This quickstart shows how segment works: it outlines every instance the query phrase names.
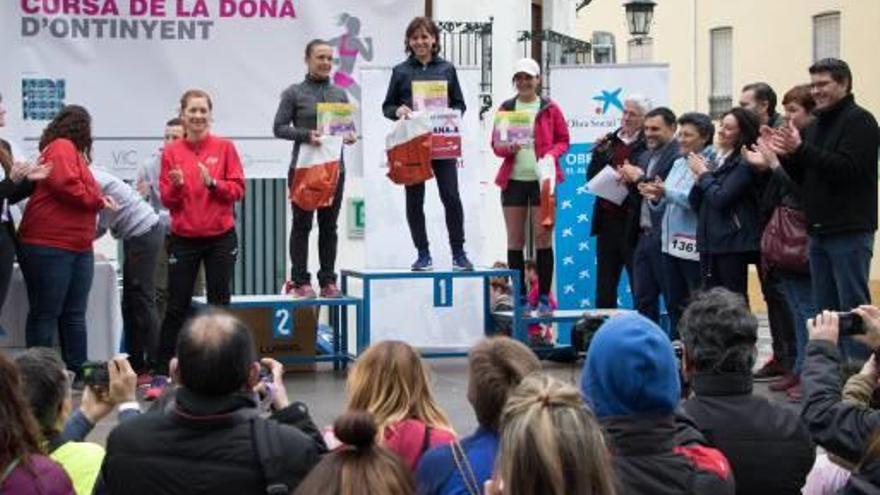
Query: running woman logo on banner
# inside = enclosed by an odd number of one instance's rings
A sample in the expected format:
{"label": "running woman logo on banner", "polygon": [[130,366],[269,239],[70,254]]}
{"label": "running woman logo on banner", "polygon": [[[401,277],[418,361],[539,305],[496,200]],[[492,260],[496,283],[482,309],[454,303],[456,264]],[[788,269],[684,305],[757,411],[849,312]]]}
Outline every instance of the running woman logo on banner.
{"label": "running woman logo on banner", "polygon": [[333,83],[346,90],[355,101],[361,101],[361,85],[354,77],[354,70],[359,56],[368,62],[373,60],[374,54],[372,37],[360,38],[361,24],[361,19],[348,13],[342,13],[337,20],[337,25],[344,26],[345,31],[342,35],[329,39],[327,43],[336,48],[337,57],[335,61],[337,68],[333,75]]}

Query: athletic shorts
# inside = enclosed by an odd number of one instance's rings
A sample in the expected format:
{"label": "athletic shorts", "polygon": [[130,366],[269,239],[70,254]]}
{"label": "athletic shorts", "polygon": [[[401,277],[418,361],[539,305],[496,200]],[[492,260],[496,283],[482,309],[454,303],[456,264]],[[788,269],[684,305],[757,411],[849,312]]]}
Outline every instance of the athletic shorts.
{"label": "athletic shorts", "polygon": [[538,181],[527,181],[509,180],[507,188],[502,190],[501,195],[501,202],[503,207],[529,207],[527,206],[538,207],[540,204],[540,190]]}

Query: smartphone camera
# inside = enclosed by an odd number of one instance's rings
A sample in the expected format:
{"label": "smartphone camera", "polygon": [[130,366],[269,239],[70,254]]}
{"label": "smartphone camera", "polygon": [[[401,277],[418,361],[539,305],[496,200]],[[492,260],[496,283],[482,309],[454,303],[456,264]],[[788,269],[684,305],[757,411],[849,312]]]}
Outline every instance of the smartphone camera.
{"label": "smartphone camera", "polygon": [[851,312],[838,312],[839,324],[839,335],[857,335],[864,334],[865,332],[862,318],[858,314]]}
{"label": "smartphone camera", "polygon": [[103,393],[108,390],[110,380],[107,362],[103,361],[88,361],[82,364],[81,371],[84,384],[96,392]]}

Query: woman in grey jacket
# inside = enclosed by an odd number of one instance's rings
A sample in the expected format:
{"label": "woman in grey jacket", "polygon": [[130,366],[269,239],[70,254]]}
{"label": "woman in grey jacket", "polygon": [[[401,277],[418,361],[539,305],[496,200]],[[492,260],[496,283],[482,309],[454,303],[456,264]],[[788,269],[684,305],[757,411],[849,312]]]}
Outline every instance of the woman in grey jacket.
{"label": "woman in grey jacket", "polygon": [[[302,145],[319,145],[320,133],[317,129],[317,103],[349,103],[346,91],[329,81],[333,65],[333,48],[325,41],[316,39],[309,42],[304,53],[307,66],[307,74],[302,82],[290,86],[283,93],[274,121],[273,130],[275,137],[294,141],[291,163],[288,174],[288,187],[292,184],[299,151]],[[329,207],[317,209],[319,236],[319,251],[320,269],[317,275],[321,297],[335,298],[341,295],[336,283],[335,264],[338,244],[337,223],[344,190],[344,165],[340,156],[340,174],[333,202]],[[308,270],[308,241],[315,211],[303,209],[291,202],[293,214],[289,248],[292,263],[291,272],[292,287],[290,291],[296,299],[310,299],[316,297]],[[344,137],[345,144],[352,144],[357,140],[352,132]]]}

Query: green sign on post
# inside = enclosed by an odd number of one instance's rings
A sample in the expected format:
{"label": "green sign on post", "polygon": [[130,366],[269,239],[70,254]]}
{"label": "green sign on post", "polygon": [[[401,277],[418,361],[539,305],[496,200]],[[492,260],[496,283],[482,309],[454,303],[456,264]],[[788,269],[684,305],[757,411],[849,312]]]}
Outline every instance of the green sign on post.
{"label": "green sign on post", "polygon": [[365,203],[363,198],[353,197],[348,199],[347,217],[348,233],[348,238],[364,238],[365,218]]}

